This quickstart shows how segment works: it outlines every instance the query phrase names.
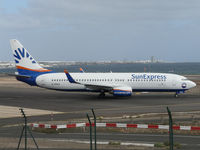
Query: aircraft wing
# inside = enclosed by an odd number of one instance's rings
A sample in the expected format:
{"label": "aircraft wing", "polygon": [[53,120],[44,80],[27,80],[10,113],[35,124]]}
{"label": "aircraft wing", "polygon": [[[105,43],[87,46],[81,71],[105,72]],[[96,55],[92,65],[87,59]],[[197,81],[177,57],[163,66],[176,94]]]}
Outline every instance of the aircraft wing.
{"label": "aircraft wing", "polygon": [[102,90],[111,91],[113,89],[113,85],[103,84],[91,84],[78,82],[74,80],[72,76],[71,76],[67,70],[64,70],[65,73],[70,83],[80,84],[85,86],[86,88],[94,90]]}
{"label": "aircraft wing", "polygon": [[102,85],[94,84],[96,85],[90,84],[84,84],[86,87],[87,88],[94,90],[103,90],[110,91],[114,88],[112,86],[108,85]]}

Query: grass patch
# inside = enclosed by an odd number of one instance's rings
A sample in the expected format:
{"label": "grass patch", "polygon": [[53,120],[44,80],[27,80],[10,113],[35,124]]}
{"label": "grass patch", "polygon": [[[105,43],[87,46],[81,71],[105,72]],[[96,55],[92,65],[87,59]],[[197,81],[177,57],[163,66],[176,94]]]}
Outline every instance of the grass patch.
{"label": "grass patch", "polygon": [[156,143],[155,142],[154,147],[160,148],[167,147],[163,144],[165,143]]}
{"label": "grass patch", "polygon": [[[168,141],[166,142],[160,143],[156,143],[155,142],[154,147],[159,148],[164,148],[169,149],[170,146]],[[174,143],[174,149],[180,149],[181,148],[181,144],[177,143]]]}
{"label": "grass patch", "polygon": [[32,131],[41,133],[52,134],[59,133],[56,129],[52,129],[42,128],[32,128]]}
{"label": "grass patch", "polygon": [[109,145],[121,145],[121,143],[116,141],[111,141],[110,140]]}
{"label": "grass patch", "polygon": [[74,133],[83,132],[84,133],[85,132],[84,128],[73,128],[59,129],[55,129],[41,128],[32,128],[32,131],[37,132],[50,134],[54,134],[58,133],[56,134],[61,133]]}

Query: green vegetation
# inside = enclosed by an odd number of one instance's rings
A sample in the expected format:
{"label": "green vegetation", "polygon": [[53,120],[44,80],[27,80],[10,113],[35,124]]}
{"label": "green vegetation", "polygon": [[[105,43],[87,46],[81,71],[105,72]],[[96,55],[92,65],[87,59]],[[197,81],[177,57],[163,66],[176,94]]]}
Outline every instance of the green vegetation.
{"label": "green vegetation", "polygon": [[110,140],[109,145],[120,145],[122,143],[115,141],[111,141]]}
{"label": "green vegetation", "polygon": [[[154,144],[154,147],[161,148],[169,149],[169,143],[167,140],[166,142],[160,143],[158,143]],[[182,146],[178,143],[174,143],[174,148],[176,149],[180,149],[181,147]]]}
{"label": "green vegetation", "polygon": [[155,147],[159,148],[166,147],[164,144],[165,143],[155,143],[154,146]]}

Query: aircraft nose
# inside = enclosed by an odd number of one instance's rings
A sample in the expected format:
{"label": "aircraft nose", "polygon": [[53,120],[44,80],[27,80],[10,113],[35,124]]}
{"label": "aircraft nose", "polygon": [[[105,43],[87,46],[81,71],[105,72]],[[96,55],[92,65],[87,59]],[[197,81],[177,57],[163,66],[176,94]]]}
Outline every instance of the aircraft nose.
{"label": "aircraft nose", "polygon": [[190,87],[192,88],[196,86],[196,83],[192,81],[190,81]]}

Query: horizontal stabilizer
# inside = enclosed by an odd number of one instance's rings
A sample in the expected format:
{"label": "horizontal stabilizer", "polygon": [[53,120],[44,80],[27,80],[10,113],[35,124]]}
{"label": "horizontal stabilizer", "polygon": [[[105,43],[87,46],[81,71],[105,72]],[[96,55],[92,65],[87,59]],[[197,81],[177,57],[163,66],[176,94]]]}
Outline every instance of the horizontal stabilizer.
{"label": "horizontal stabilizer", "polygon": [[31,78],[31,76],[24,75],[14,74],[8,74],[6,75],[13,76],[23,78]]}

